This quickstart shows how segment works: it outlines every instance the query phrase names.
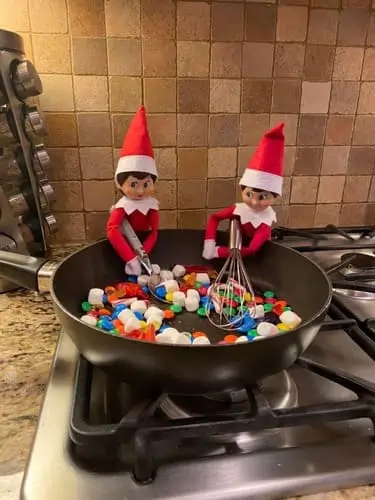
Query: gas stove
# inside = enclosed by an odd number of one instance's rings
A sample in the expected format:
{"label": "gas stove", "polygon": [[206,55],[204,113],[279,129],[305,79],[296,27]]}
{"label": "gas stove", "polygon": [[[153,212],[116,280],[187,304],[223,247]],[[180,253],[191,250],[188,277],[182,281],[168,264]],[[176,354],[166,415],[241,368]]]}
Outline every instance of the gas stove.
{"label": "gas stove", "polygon": [[290,369],[262,381],[256,386],[232,393],[191,396],[161,394],[113,379],[81,357],[67,335],[61,332],[40,417],[22,487],[21,498],[27,500],[91,500],[109,498],[113,500],[149,500],[274,499],[375,483],[375,342],[370,320],[375,316],[375,287],[372,295],[373,282],[365,277],[349,283],[366,289],[357,295],[353,285],[349,291],[335,286],[345,282],[349,264],[336,268],[348,253],[364,253],[371,257],[375,249],[375,232],[370,228],[354,228],[350,231],[328,226],[322,230],[313,229],[293,230],[278,228],[274,233],[275,240],[297,249],[330,271],[335,293],[326,321],[313,343],[300,359]]}

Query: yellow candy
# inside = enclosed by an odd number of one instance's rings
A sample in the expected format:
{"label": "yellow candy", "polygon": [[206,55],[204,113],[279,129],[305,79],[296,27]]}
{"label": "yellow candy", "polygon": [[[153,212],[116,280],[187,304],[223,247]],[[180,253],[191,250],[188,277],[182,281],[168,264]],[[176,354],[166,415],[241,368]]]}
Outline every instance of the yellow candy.
{"label": "yellow candy", "polygon": [[140,328],[143,329],[147,326],[147,323],[145,321],[141,321]]}
{"label": "yellow candy", "polygon": [[173,302],[173,292],[169,293],[167,293],[165,297],[165,299],[169,302]]}
{"label": "yellow candy", "polygon": [[190,278],[190,274],[186,274],[183,278],[183,280],[186,284],[188,282]]}
{"label": "yellow candy", "polygon": [[288,331],[290,329],[287,325],[283,323],[280,323],[276,325],[279,331]]}
{"label": "yellow candy", "polygon": [[250,302],[252,299],[251,294],[248,292],[247,291],[244,295],[244,301],[246,302]]}

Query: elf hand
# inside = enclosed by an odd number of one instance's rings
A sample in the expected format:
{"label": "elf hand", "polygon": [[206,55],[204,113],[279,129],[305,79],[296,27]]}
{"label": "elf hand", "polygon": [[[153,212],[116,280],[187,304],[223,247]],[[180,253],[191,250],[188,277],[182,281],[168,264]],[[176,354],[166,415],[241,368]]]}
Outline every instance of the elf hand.
{"label": "elf hand", "polygon": [[204,246],[202,255],[204,259],[209,260],[213,259],[218,257],[218,253],[216,244],[215,240],[209,239],[204,241]]}
{"label": "elf hand", "polygon": [[131,275],[138,276],[142,274],[142,270],[140,262],[138,258],[139,257],[134,257],[134,258],[127,262],[126,266],[125,267],[125,273],[129,275]]}

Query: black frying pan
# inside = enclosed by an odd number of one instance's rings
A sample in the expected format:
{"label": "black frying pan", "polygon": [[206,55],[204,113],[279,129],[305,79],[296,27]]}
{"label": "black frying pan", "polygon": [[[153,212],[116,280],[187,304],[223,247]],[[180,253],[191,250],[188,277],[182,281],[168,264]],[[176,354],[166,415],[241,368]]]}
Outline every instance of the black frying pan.
{"label": "black frying pan", "polygon": [[[106,239],[74,253],[62,262],[55,271],[50,286],[58,318],[82,355],[94,364],[112,372],[123,380],[162,388],[165,392],[184,393],[204,393],[239,389],[289,367],[311,343],[321,327],[331,300],[332,291],[329,279],[322,269],[302,254],[273,242],[267,242],[256,257],[247,259],[245,264],[251,279],[257,289],[274,291],[278,297],[286,300],[303,321],[297,329],[255,342],[243,344],[196,346],[173,346],[156,344],[113,336],[97,328],[88,326],[79,320],[81,302],[86,299],[88,290],[93,287],[103,287],[124,280],[124,264],[116,254]],[[151,261],[166,269],[175,264],[208,265],[201,257],[204,232],[199,230],[161,230],[159,234],[158,242],[151,256]],[[0,276],[35,291],[46,278],[46,260],[0,251]],[[210,338],[222,339],[226,333],[210,326],[209,322],[193,313],[185,312],[179,318],[181,324],[176,327],[181,330],[203,330],[209,333]],[[224,243],[228,236],[222,232],[218,238]],[[224,262],[216,261],[212,263],[218,270]]]}

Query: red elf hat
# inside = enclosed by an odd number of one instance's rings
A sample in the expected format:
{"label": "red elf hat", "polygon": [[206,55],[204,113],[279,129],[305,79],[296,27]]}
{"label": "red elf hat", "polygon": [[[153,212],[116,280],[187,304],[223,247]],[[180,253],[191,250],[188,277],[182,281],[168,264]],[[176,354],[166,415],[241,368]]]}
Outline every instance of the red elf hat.
{"label": "red elf hat", "polygon": [[146,173],[158,177],[151,141],[149,134],[147,125],[146,112],[144,106],[140,106],[137,112],[133,118],[126,133],[120,153],[120,157],[118,163],[115,174],[115,180],[117,179],[117,175],[121,173],[132,172],[139,172]]}
{"label": "red elf hat", "polygon": [[274,127],[263,136],[242,177],[239,184],[244,186],[271,192],[281,195],[282,191],[283,157],[284,159],[284,145],[285,139],[283,130],[284,128],[284,123],[280,123]]}

